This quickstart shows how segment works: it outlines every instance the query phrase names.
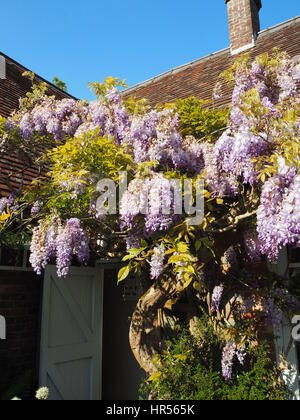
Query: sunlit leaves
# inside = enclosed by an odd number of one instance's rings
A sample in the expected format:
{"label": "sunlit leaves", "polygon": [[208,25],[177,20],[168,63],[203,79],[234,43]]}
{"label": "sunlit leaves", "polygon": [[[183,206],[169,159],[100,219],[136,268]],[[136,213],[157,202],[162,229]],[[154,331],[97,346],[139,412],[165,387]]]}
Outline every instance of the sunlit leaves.
{"label": "sunlit leaves", "polygon": [[122,87],[123,88],[127,87],[127,83],[126,85],[125,80],[121,80],[117,78],[112,78],[114,77],[110,76],[105,79],[105,81],[100,83],[98,82],[89,83],[88,85],[90,89],[94,92],[98,99],[103,99],[108,92],[112,89],[114,88],[118,88]]}
{"label": "sunlit leaves", "polygon": [[193,136],[197,139],[200,139],[211,142],[217,139],[222,131],[228,125],[228,117],[229,111],[225,108],[214,110],[209,108],[210,104],[202,100],[196,99],[194,96],[186,99],[181,99],[177,101],[172,105],[174,109],[178,114],[179,118],[179,128],[183,136],[187,136],[189,135]]}
{"label": "sunlit leaves", "polygon": [[130,265],[128,265],[124,267],[119,271],[118,276],[118,283],[120,283],[124,281],[129,276],[130,272],[130,267],[131,269]]}

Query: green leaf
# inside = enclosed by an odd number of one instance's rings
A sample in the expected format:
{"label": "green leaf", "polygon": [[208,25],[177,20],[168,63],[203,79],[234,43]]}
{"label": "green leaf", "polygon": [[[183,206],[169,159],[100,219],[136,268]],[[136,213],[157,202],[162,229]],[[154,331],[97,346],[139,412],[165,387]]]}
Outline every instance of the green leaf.
{"label": "green leaf", "polygon": [[128,251],[130,253],[124,257],[122,261],[125,262],[129,260],[131,260],[140,255],[146,248],[133,248]]}
{"label": "green leaf", "polygon": [[177,244],[177,248],[178,252],[182,253],[186,253],[190,250],[189,249],[188,245],[184,242],[181,242]]}
{"label": "green leaf", "polygon": [[126,265],[128,266],[124,267],[119,271],[118,276],[118,284],[125,280],[129,275],[130,273],[131,268],[130,265]]}
{"label": "green leaf", "polygon": [[202,242],[199,240],[198,239],[195,243],[195,248],[197,252],[199,251],[202,246]]}
{"label": "green leaf", "polygon": [[181,256],[179,255],[173,255],[173,256],[169,258],[168,263],[169,264],[175,264],[181,262]]}
{"label": "green leaf", "polygon": [[154,382],[158,381],[161,377],[162,373],[158,371],[159,372],[156,372],[151,375],[150,376],[148,379],[149,382]]}

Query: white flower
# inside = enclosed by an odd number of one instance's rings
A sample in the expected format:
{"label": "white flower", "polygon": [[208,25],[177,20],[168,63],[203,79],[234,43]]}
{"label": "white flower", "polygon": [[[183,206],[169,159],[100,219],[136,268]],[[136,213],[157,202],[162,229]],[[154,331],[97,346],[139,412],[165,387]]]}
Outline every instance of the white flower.
{"label": "white flower", "polygon": [[49,389],[47,387],[43,387],[39,389],[36,393],[36,399],[39,400],[48,400],[49,396]]}

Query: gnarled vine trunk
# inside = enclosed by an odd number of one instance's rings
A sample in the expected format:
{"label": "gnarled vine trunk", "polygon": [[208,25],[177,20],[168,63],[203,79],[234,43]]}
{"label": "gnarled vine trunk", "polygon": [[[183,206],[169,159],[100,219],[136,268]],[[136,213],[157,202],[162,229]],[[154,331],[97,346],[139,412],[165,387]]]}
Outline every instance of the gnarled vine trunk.
{"label": "gnarled vine trunk", "polygon": [[179,297],[182,295],[185,289],[183,282],[171,280],[163,283],[158,282],[149,289],[139,301],[133,314],[130,329],[129,337],[131,348],[136,359],[141,367],[149,374],[156,372],[157,370],[154,359],[156,354],[161,353],[164,346],[161,337],[161,330],[157,319],[159,310],[161,310],[169,300]]}

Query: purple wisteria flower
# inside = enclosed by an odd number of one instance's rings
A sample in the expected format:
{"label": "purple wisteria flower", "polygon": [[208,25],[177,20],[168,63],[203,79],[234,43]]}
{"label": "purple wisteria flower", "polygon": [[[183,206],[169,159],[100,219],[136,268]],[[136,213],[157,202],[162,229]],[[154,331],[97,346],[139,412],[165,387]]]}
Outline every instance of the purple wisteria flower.
{"label": "purple wisteria flower", "polygon": [[262,261],[261,246],[261,245],[256,232],[252,231],[246,231],[244,235],[244,245],[245,251],[247,256],[251,262],[258,263]]}
{"label": "purple wisteria flower", "polygon": [[59,230],[58,235],[56,240],[57,248],[57,262],[58,276],[63,277],[67,276],[69,272],[69,267],[71,266],[72,260],[73,255],[75,255],[80,263],[83,264],[87,263],[89,256],[89,243],[88,238],[86,234],[81,227],[79,219],[74,218],[67,221],[66,227]]}
{"label": "purple wisteria flower", "polygon": [[15,197],[14,193],[11,193],[8,198],[6,197],[1,198],[0,201],[0,214],[7,210],[8,208],[12,208],[13,210],[13,206],[15,202]]}
{"label": "purple wisteria flower", "polygon": [[14,202],[15,202],[16,198],[14,193],[11,193],[8,198],[7,204],[9,207],[13,206]]}
{"label": "purple wisteria flower", "polygon": [[211,310],[212,314],[216,314],[219,311],[223,294],[224,290],[224,285],[219,285],[221,286],[216,286],[213,291],[211,302]]}
{"label": "purple wisteria flower", "polygon": [[40,225],[33,230],[33,235],[31,245],[31,249],[30,262],[35,272],[40,275],[42,271],[50,261],[56,257],[57,271],[59,277],[64,277],[68,275],[73,256],[76,256],[78,260],[81,264],[87,264],[89,257],[89,243],[87,234],[81,227],[79,219],[69,219],[64,227],[59,220],[54,219],[51,225],[41,222],[38,224]]}
{"label": "purple wisteria flower", "polygon": [[163,245],[159,245],[154,248],[154,249],[150,264],[151,272],[151,276],[152,280],[157,280],[161,275],[164,269],[164,267],[165,247]]}
{"label": "purple wisteria flower", "polygon": [[242,177],[245,184],[249,183],[250,185],[254,185],[257,181],[258,172],[257,173],[253,159],[265,153],[267,149],[267,143],[263,137],[253,135],[249,129],[250,128],[240,128],[238,132],[232,132],[229,130],[224,132],[216,144],[214,150],[214,160],[216,165],[219,165],[220,169],[226,173],[235,175],[237,177]]}
{"label": "purple wisteria flower", "polygon": [[80,220],[78,219],[71,219],[67,222],[66,229],[71,231],[72,232],[72,236],[74,247],[74,253],[77,258],[77,259],[81,264],[85,264],[88,262],[89,256],[89,241],[88,237],[86,233],[81,227]]}
{"label": "purple wisteria flower", "polygon": [[270,179],[264,184],[259,208],[257,218],[258,235],[261,246],[261,252],[267,255],[270,261],[277,261],[280,249],[288,245],[294,245],[298,243],[300,238],[300,175],[297,175],[294,168],[287,167],[282,159],[279,159],[279,170],[277,175]]}
{"label": "purple wisteria flower", "polygon": [[228,342],[225,347],[223,351],[222,360],[222,373],[225,380],[227,381],[231,380],[232,376],[232,372],[233,368],[234,358],[236,354],[236,344],[233,342]]}
{"label": "purple wisteria flower", "polygon": [[284,312],[290,312],[294,313],[300,310],[300,304],[296,297],[292,295],[285,289],[276,288],[271,292],[269,296],[265,297],[262,302],[263,310],[266,320],[266,322],[272,324],[276,334],[280,334],[283,324],[283,320]]}
{"label": "purple wisteria flower", "polygon": [[281,330],[281,329],[283,321],[283,313],[282,309],[278,307],[273,297],[268,297],[263,299],[263,309],[266,319],[266,321],[272,324],[274,328],[274,329],[278,334]]}
{"label": "purple wisteria flower", "polygon": [[127,228],[134,229],[139,218],[144,219],[144,235],[149,238],[158,232],[163,232],[168,230],[178,218],[174,213],[174,192],[170,181],[161,174],[157,174],[153,173],[150,177],[143,179],[137,178],[130,183],[126,192],[123,196],[121,201],[120,212],[121,217],[120,222],[123,229]]}
{"label": "purple wisteria flower", "polygon": [[232,246],[227,249],[222,258],[222,262],[224,267],[226,271],[229,269],[235,269],[237,266],[238,268],[238,263],[239,263],[237,254],[236,250],[234,246]]}
{"label": "purple wisteria flower", "polygon": [[117,88],[113,88],[109,90],[106,95],[106,99],[110,102],[117,104],[119,104],[121,102],[120,93]]}
{"label": "purple wisteria flower", "polygon": [[57,271],[58,277],[65,277],[68,275],[72,260],[74,248],[73,238],[71,230],[66,228],[61,227],[58,232],[56,240],[56,246],[57,248],[56,253],[56,257]]}
{"label": "purple wisteria flower", "polygon": [[224,348],[222,358],[222,373],[225,380],[228,381],[232,379],[233,368],[235,356],[242,367],[243,366],[245,361],[246,355],[246,351],[242,348],[238,348],[235,342],[231,341],[227,342],[226,346]]}
{"label": "purple wisteria flower", "polygon": [[0,214],[1,214],[7,209],[8,205],[8,199],[4,197],[5,198],[1,198],[0,201]]}
{"label": "purple wisteria flower", "polygon": [[41,221],[38,226],[33,229],[33,233],[30,250],[31,251],[29,260],[34,271],[39,275],[41,275],[43,270],[46,266],[49,261],[48,258],[48,252],[47,248],[45,244],[47,233],[48,228],[46,224]]}
{"label": "purple wisteria flower", "polygon": [[133,232],[127,236],[126,239],[126,246],[127,250],[133,249],[137,249],[141,248],[141,235],[135,232]]}
{"label": "purple wisteria flower", "polygon": [[39,201],[36,201],[33,205],[31,209],[31,216],[33,217],[37,216],[40,212],[43,205],[43,202]]}
{"label": "purple wisteria flower", "polygon": [[[66,135],[73,136],[76,132],[81,124],[86,123],[87,112],[84,106],[81,102],[70,99],[56,100],[51,97],[43,97],[40,102],[31,111],[27,111],[20,116],[19,121],[19,133],[23,139],[28,140],[32,139],[35,134],[41,135],[52,135],[57,140],[62,141]],[[13,127],[17,124],[15,120],[8,119],[8,123]]]}

